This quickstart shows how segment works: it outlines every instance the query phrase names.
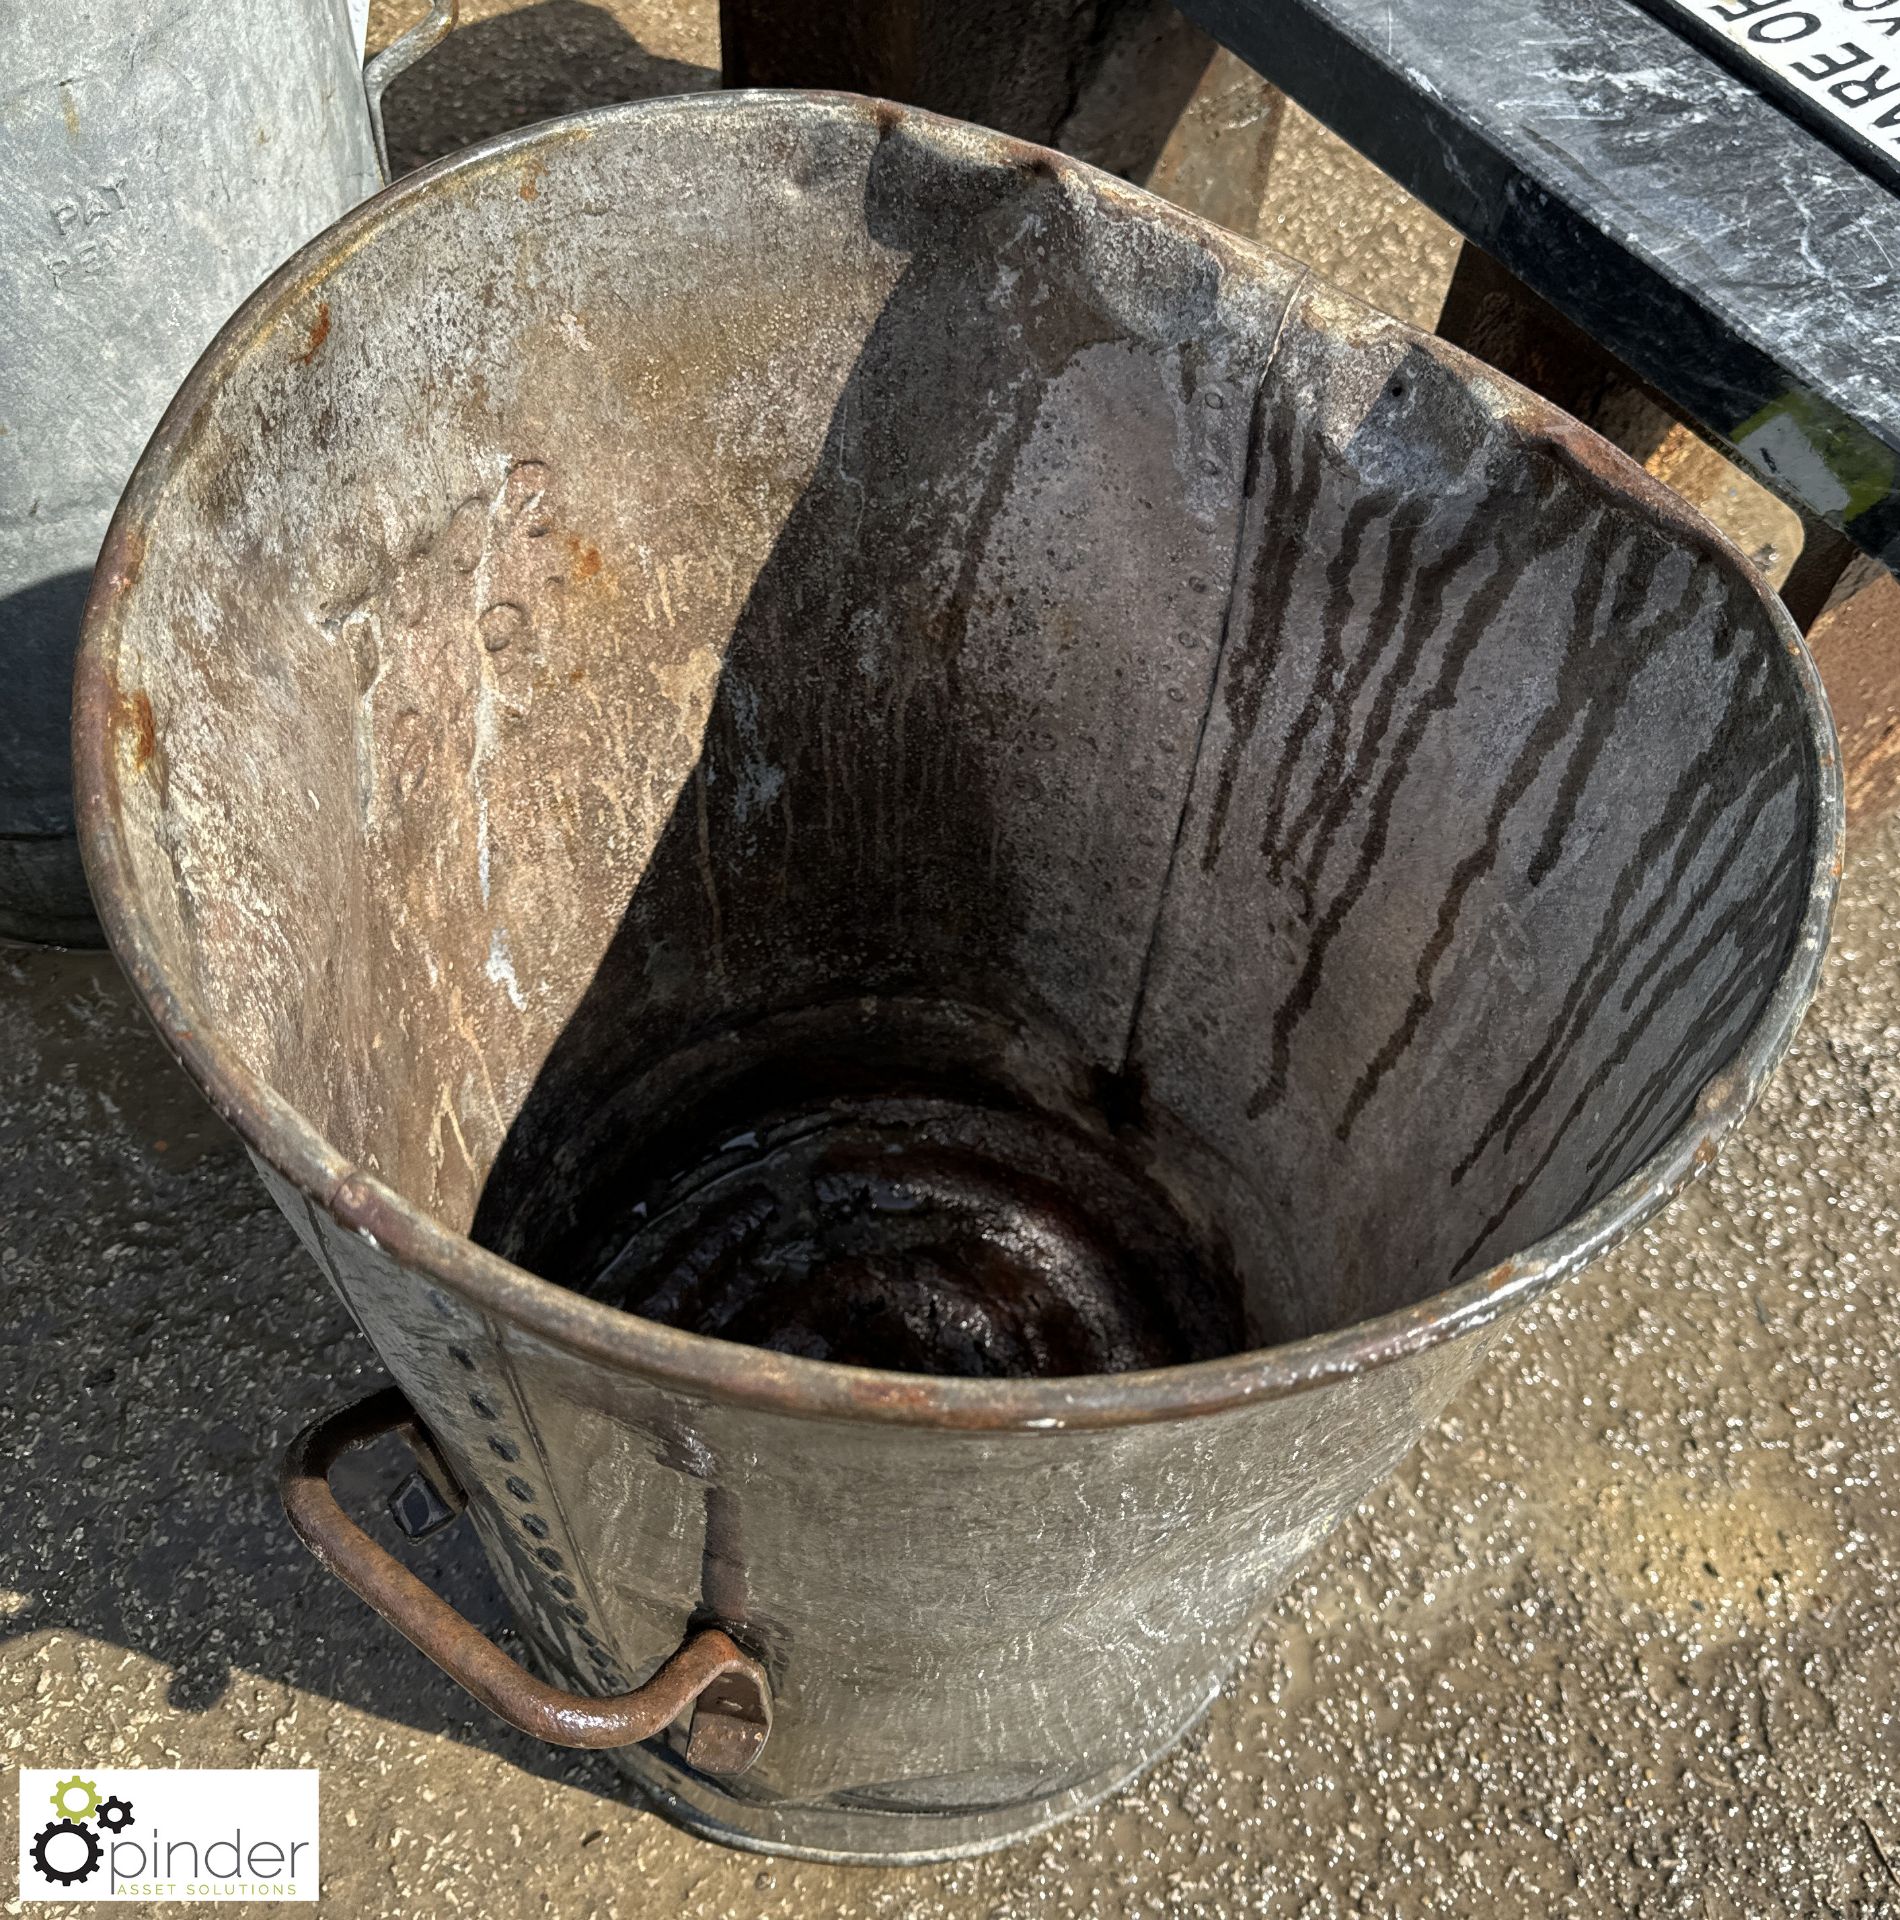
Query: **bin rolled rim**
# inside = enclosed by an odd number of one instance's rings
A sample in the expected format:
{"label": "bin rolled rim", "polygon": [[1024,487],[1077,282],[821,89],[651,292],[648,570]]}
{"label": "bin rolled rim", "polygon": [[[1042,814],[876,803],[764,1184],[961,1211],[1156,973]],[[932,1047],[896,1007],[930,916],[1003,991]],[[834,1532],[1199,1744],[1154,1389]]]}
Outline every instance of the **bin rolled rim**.
{"label": "bin rolled rim", "polygon": [[673,1328],[591,1299],[524,1269],[445,1227],[349,1161],[291,1103],[259,1080],[161,971],[126,848],[112,739],[129,699],[116,682],[118,624],[137,581],[147,527],[219,378],[267,335],[273,322],[405,208],[454,180],[540,150],[570,146],[647,116],[742,117],[768,107],[896,125],[1059,178],[1072,190],[1188,229],[1216,252],[1269,252],[1087,165],[1009,137],[924,112],[845,94],[732,92],[605,106],[498,136],[411,174],[358,207],[278,269],[233,315],[187,377],[141,458],[106,535],[86,610],[75,681],[74,738],[78,824],[87,873],[109,941],[159,1031],[212,1104],[257,1156],[344,1227],[494,1318],[596,1362],[720,1401],[799,1415],[942,1429],[1048,1431],[1102,1428],[1210,1414],[1352,1376],[1482,1327],[1580,1268],[1652,1216],[1688,1181],[1706,1170],[1782,1058],[1817,986],[1843,860],[1844,802],[1837,738],[1817,668],[1794,621],[1751,564],[1682,498],[1556,407],[1428,335],[1428,346],[1493,388],[1512,429],[1747,580],[1784,645],[1806,718],[1813,773],[1813,851],[1808,897],[1785,964],[1765,1008],[1727,1064],[1705,1084],[1688,1118],[1641,1166],[1599,1202],[1519,1253],[1418,1303],[1290,1343],[1210,1360],[1117,1374],[981,1379],[902,1373],[787,1355]]}

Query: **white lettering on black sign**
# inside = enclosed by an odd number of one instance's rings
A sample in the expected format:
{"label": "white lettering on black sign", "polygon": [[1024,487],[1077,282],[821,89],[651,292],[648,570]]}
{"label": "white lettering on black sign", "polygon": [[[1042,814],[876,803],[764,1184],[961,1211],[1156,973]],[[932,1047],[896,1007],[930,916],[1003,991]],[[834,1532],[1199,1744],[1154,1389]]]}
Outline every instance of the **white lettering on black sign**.
{"label": "white lettering on black sign", "polygon": [[1661,12],[1686,17],[1715,32],[1838,125],[1884,152],[1890,164],[1900,160],[1900,0],[1660,0]]}

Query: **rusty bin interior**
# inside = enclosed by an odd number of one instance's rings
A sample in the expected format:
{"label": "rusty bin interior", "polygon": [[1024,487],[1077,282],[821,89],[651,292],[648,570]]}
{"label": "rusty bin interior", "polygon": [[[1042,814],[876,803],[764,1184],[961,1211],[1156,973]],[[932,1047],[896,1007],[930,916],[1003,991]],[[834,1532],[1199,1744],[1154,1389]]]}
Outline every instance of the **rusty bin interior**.
{"label": "rusty bin interior", "polygon": [[1539,1242],[1607,1198],[1682,1128],[1767,1012],[1810,907],[1825,746],[1798,645],[1734,555],[1603,443],[1453,350],[1325,290],[1288,262],[1040,151],[865,102],[736,95],[585,115],[414,177],[353,216],[247,308],[185,390],[121,515],[92,608],[99,779],[87,834],[120,868],[120,937],[246,1075],[412,1208],[551,1279],[676,1325],[820,1359],[987,1375],[1116,1371],[1270,1346],[1420,1301]]}

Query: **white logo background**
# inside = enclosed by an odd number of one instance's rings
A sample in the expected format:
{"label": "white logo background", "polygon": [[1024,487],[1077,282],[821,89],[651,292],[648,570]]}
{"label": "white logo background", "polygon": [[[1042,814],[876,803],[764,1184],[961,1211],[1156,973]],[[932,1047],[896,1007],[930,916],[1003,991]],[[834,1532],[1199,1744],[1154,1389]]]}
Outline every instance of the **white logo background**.
{"label": "white logo background", "polygon": [[[28,1769],[20,1773],[20,1898],[34,1902],[267,1900],[316,1901],[319,1889],[319,1774],[314,1770],[176,1770],[101,1768],[78,1764],[59,1769]],[[79,1818],[91,1795],[69,1786],[60,1810],[54,1804],[55,1791],[76,1779],[96,1789],[97,1802]],[[41,1857],[47,1865],[65,1880],[41,1873]]]}

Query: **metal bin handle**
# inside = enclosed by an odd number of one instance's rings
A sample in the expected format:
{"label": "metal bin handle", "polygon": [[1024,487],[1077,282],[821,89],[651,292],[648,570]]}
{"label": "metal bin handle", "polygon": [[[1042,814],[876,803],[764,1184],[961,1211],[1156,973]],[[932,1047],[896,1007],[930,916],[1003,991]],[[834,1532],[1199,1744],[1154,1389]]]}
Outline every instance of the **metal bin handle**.
{"label": "metal bin handle", "polygon": [[692,1704],[694,1711],[684,1757],[701,1772],[736,1776],[749,1768],[765,1745],[771,1725],[771,1694],[764,1670],[719,1628],[697,1628],[645,1684],[624,1694],[598,1699],[551,1686],[528,1672],[363,1531],[340,1507],[328,1480],[342,1453],[392,1432],[403,1433],[435,1482],[445,1481],[458,1506],[463,1498],[407,1398],[393,1385],[314,1422],[293,1441],[284,1463],[280,1490],[292,1527],[315,1558],[480,1702],[519,1730],[556,1745],[597,1749],[615,1748],[652,1738]]}
{"label": "metal bin handle", "polygon": [[384,184],[389,181],[390,171],[383,116],[383,95],[389,84],[439,43],[457,23],[460,0],[432,0],[429,13],[366,63],[362,76],[378,163]]}

